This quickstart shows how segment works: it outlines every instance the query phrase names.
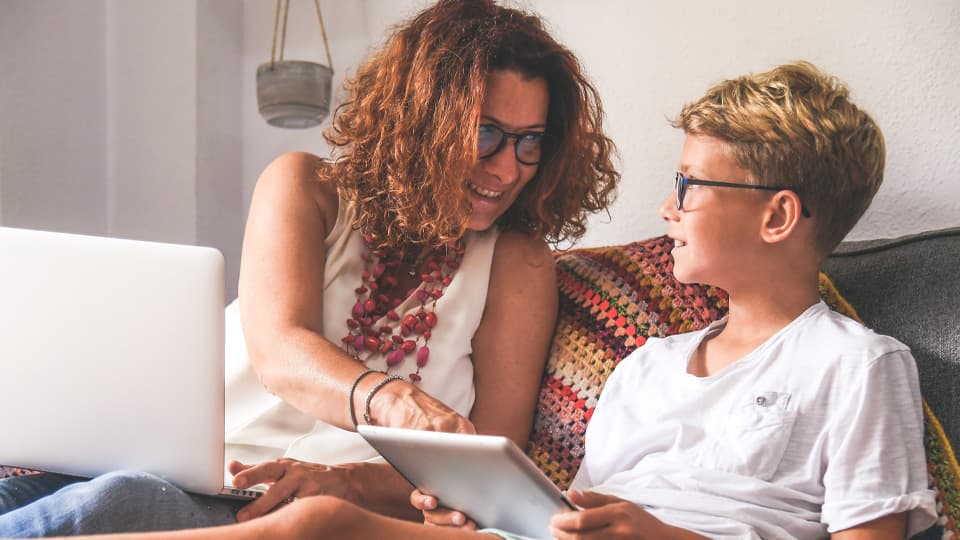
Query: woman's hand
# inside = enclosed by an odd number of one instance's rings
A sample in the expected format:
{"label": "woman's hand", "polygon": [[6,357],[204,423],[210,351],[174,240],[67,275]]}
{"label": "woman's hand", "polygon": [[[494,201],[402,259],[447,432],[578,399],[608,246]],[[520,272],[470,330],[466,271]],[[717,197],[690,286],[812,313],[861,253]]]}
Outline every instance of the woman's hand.
{"label": "woman's hand", "polygon": [[470,530],[476,530],[476,524],[470,520],[461,512],[446,508],[438,507],[438,503],[437,499],[418,490],[414,490],[410,496],[410,504],[423,513],[424,523],[428,525],[454,527]]}
{"label": "woman's hand", "polygon": [[706,538],[693,532],[670,526],[659,520],[634,503],[613,496],[592,492],[585,492],[570,490],[567,495],[571,502],[581,507],[581,511],[571,511],[559,513],[553,516],[550,526],[552,534],[558,540],[615,539],[650,540],[659,540],[664,538],[697,539]]}
{"label": "woman's hand", "polygon": [[285,458],[250,466],[233,460],[229,465],[229,470],[234,476],[233,484],[236,488],[245,489],[258,484],[265,484],[270,487],[264,494],[247,505],[237,515],[237,520],[241,522],[261,516],[297,498],[321,494],[335,496],[355,503],[359,502],[361,490],[354,472],[365,463],[351,463],[334,466],[321,465]]}
{"label": "woman's hand", "polygon": [[[396,380],[388,383],[375,392],[371,400],[369,413],[373,424],[392,427],[398,427],[423,430],[473,434],[477,431],[471,421],[413,385],[404,381]],[[366,393],[357,392],[357,399],[358,410],[364,410],[365,403],[358,403]],[[368,385],[372,388],[378,381],[373,381]]]}

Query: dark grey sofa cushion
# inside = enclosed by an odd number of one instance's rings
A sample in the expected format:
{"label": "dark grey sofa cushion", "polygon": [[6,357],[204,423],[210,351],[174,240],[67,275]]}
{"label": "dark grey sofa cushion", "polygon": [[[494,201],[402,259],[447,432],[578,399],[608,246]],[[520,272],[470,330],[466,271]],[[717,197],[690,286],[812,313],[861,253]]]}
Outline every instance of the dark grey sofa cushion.
{"label": "dark grey sofa cushion", "polygon": [[843,243],[824,263],[823,270],[833,281],[839,291],[853,306],[867,325],[878,332],[896,337],[911,348],[918,365],[922,394],[939,419],[952,446],[957,449],[960,438],[960,400],[957,396],[960,385],[960,278],[960,227],[927,232],[893,239]]}

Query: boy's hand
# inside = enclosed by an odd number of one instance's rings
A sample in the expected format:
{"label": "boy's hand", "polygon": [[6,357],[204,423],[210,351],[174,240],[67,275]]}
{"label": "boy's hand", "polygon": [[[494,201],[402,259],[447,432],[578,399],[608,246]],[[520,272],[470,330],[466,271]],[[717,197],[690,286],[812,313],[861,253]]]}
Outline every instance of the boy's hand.
{"label": "boy's hand", "polygon": [[571,490],[566,494],[571,502],[581,507],[582,511],[569,511],[556,514],[551,520],[551,532],[557,540],[611,539],[655,540],[668,537],[667,530],[677,538],[705,538],[700,535],[668,526],[635,504],[613,496],[590,492]]}
{"label": "boy's hand", "polygon": [[461,528],[469,530],[476,530],[476,524],[471,520],[467,519],[465,515],[461,512],[446,508],[438,507],[437,499],[431,495],[427,495],[418,490],[414,490],[410,496],[410,501],[413,506],[423,512],[425,524],[430,525]]}

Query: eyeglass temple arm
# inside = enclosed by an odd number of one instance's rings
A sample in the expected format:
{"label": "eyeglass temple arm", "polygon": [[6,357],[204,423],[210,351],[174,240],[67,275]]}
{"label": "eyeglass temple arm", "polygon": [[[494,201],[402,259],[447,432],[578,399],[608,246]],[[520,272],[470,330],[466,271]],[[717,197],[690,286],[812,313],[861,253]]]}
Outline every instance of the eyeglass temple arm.
{"label": "eyeglass temple arm", "polygon": [[[685,179],[687,185],[694,185],[720,187],[733,187],[747,189],[774,191],[780,191],[784,190],[796,193],[793,189],[776,186],[768,186],[749,184],[740,184],[727,182],[692,179]],[[803,217],[811,218],[811,214],[805,205],[801,200],[801,213]]]}

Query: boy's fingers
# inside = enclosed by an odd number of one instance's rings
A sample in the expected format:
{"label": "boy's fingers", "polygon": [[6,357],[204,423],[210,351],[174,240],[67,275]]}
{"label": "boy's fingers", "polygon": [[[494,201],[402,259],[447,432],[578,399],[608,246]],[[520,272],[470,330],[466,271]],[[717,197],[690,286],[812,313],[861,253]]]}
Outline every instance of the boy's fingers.
{"label": "boy's fingers", "polygon": [[450,526],[459,527],[464,526],[468,521],[463,513],[444,508],[436,510],[423,511],[425,523],[438,526]]}
{"label": "boy's fingers", "polygon": [[609,517],[607,512],[594,510],[586,510],[582,511],[571,511],[563,512],[553,515],[550,522],[551,527],[561,531],[570,532],[585,532],[594,531],[609,526]]}
{"label": "boy's fingers", "polygon": [[411,505],[420,510],[432,510],[437,508],[437,502],[435,497],[425,494],[418,490],[411,491],[410,500]]}

